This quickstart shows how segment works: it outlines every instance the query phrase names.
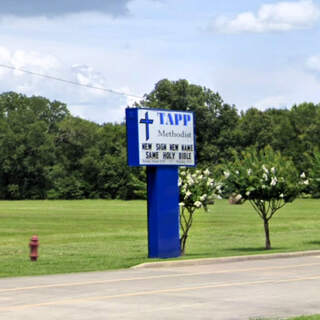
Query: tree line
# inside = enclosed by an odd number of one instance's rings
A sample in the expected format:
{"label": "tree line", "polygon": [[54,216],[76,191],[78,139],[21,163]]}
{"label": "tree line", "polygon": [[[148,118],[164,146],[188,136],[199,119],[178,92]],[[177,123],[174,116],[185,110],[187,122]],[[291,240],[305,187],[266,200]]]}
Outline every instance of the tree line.
{"label": "tree line", "polygon": [[[37,96],[28,97],[14,92],[0,94],[0,199],[51,199],[114,198],[129,199],[146,198],[146,174],[144,168],[128,168],[126,158],[126,135],[125,124],[106,123],[101,125],[71,115],[64,103]],[[223,164],[232,160],[236,154],[251,147],[260,150],[269,146],[292,160],[299,172],[307,172],[317,164],[320,171],[320,157],[316,157],[320,142],[320,104],[306,103],[295,105],[288,109],[270,109],[263,111],[253,108],[239,112],[236,107],[225,103],[220,95],[205,87],[192,84],[185,80],[171,81],[164,79],[156,84],[154,88],[137,106],[178,110],[194,110],[196,121],[197,162],[199,167],[209,167],[214,173]]]}

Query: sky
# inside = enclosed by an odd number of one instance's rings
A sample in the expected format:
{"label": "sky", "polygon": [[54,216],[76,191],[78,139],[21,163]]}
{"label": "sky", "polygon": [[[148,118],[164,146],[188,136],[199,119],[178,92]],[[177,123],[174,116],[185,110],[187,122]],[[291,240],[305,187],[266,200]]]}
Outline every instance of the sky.
{"label": "sky", "polygon": [[[124,121],[124,109],[152,90],[157,82],[164,78],[174,81],[182,79],[218,92],[226,103],[236,106],[239,111],[254,107],[263,110],[270,108],[289,108],[293,105],[304,102],[320,103],[320,0],[295,0],[291,1],[257,0],[94,0],[87,1],[71,0],[45,1],[41,0],[1,0],[0,17],[0,92],[14,91],[28,95],[37,95],[66,103],[72,114],[99,123]],[[78,86],[25,73],[19,69],[63,79],[83,85]],[[84,86],[100,87],[107,90],[98,90]],[[115,94],[108,90],[123,93]]]}

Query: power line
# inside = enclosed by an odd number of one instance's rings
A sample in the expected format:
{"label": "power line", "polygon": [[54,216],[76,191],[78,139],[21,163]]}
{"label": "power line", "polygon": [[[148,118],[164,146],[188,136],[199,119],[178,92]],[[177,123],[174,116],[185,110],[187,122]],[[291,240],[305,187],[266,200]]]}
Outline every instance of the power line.
{"label": "power line", "polygon": [[78,86],[99,90],[110,93],[134,98],[143,99],[143,97],[137,95],[131,94],[129,94],[111,89],[104,88],[102,87],[98,87],[90,85],[83,84],[73,81],[60,78],[40,73],[38,73],[19,68],[14,67],[8,65],[0,64],[0,67],[16,71],[19,71],[28,74],[53,80],[62,82]]}

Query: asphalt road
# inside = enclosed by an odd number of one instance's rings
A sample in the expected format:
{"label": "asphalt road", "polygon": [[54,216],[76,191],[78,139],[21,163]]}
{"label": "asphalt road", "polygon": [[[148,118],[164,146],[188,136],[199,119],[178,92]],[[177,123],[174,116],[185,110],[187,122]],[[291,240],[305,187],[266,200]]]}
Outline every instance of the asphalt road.
{"label": "asphalt road", "polygon": [[100,272],[34,277],[0,279],[0,319],[16,320],[63,319],[67,320],[126,319],[215,319],[255,319],[263,317],[287,317],[296,315],[320,313],[320,255],[260,260],[213,262],[201,264],[132,269],[109,272]]}

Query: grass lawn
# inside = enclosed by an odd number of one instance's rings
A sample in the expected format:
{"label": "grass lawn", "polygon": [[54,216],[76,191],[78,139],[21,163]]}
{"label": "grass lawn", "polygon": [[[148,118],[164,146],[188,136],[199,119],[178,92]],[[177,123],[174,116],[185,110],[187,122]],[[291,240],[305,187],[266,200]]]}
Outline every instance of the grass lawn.
{"label": "grass lawn", "polygon": [[[0,201],[0,277],[62,273],[111,269],[128,267],[146,261],[151,261],[147,257],[147,218],[145,201],[91,200],[82,200],[78,201]],[[215,257],[320,249],[320,200],[300,199],[280,210],[271,221],[271,242],[273,249],[267,252],[264,249],[264,234],[262,221],[248,203],[241,205],[229,205],[226,200],[220,200],[210,207],[208,213],[200,212],[196,215],[187,245],[186,255],[183,259],[190,258]],[[38,234],[40,241],[40,257],[38,262],[29,262],[29,240],[33,234]]]}
{"label": "grass lawn", "polygon": [[288,319],[286,320],[320,320],[320,315],[314,315],[312,316],[306,316],[296,317]]}
{"label": "grass lawn", "polygon": [[[320,320],[320,315],[312,315],[310,316],[302,316],[290,318],[284,319],[282,320]],[[278,320],[273,318],[274,319],[256,319],[259,320]]]}

